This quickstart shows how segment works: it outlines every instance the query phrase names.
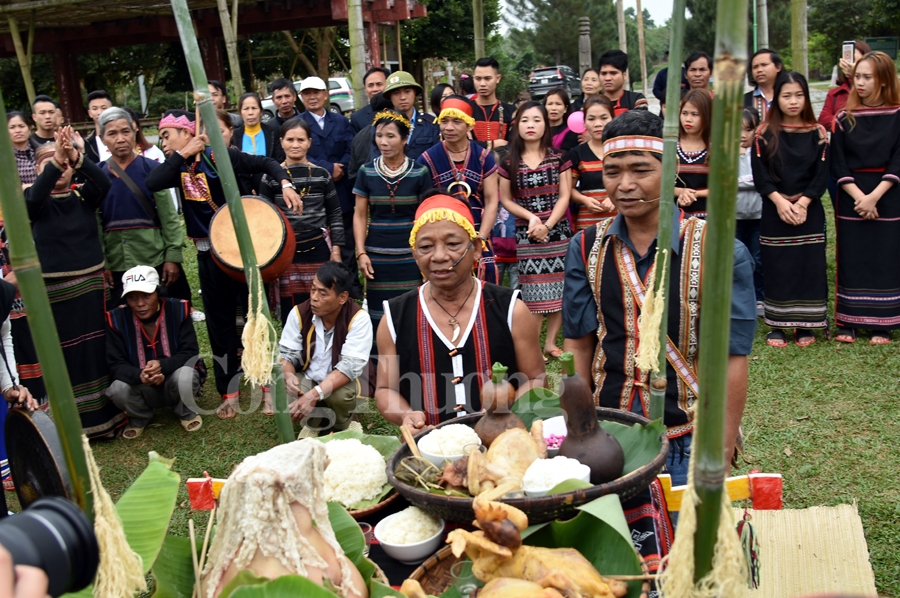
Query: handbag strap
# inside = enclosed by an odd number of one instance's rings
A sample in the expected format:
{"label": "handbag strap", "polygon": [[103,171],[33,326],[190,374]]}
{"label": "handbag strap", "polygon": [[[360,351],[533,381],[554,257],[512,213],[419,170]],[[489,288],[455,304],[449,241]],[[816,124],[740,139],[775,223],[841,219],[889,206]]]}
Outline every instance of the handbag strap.
{"label": "handbag strap", "polygon": [[156,207],[149,200],[143,192],[132,179],[113,159],[108,159],[107,164],[111,171],[122,180],[140,202],[151,218],[158,220]]}

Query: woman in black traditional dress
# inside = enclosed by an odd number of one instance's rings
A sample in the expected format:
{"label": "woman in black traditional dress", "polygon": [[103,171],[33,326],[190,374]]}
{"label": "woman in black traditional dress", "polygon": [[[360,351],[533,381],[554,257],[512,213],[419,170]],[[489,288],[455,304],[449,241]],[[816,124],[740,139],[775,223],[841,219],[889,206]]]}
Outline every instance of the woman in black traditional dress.
{"label": "woman in black traditional dress", "polygon": [[568,159],[572,165],[571,207],[575,217],[575,231],[583,230],[595,224],[604,218],[616,216],[616,210],[608,196],[603,182],[602,147],[602,135],[605,125],[614,118],[613,103],[603,95],[596,95],[588,98],[584,105],[584,116],[586,131],[590,137],[588,141],[577,146],[569,152]]}
{"label": "woman in black traditional dress", "polygon": [[873,329],[870,344],[887,344],[891,341],[890,331],[900,327],[900,194],[900,89],[894,64],[884,52],[870,52],[855,64],[853,75],[854,82],[845,110],[837,115],[832,140],[833,148],[832,173],[838,184],[836,224],[837,232],[837,284],[835,317],[838,327],[837,341],[853,343],[857,328]]}
{"label": "woman in black traditional dress", "polygon": [[[73,148],[71,141],[72,129],[68,126],[56,131],[56,144],[46,144],[36,151],[37,180],[25,193],[25,201],[32,226],[35,244],[83,430],[89,438],[114,438],[118,427],[124,424],[125,416],[105,395],[110,381],[106,357],[105,322],[104,258],[95,214],[110,186],[109,178],[94,164]],[[76,191],[69,187],[75,171],[86,180]]]}
{"label": "woman in black traditional dress", "polygon": [[675,194],[679,207],[691,216],[706,218],[707,208],[709,164],[709,145],[711,122],[712,103],[710,93],[707,89],[693,89],[686,93],[680,104],[679,121],[679,137],[677,146],[678,166],[676,179]]}
{"label": "woman in black traditional dress", "polygon": [[806,78],[795,72],[779,73],[768,119],[757,131],[751,160],[756,189],[764,199],[760,227],[760,240],[763,271],[765,321],[772,329],[767,337],[767,343],[775,348],[787,346],[786,329],[796,329],[795,341],[798,346],[809,346],[817,340],[813,331],[827,326],[827,292],[825,242],[825,215],[820,199],[828,181],[827,140],[825,129],[816,122],[812,108]]}

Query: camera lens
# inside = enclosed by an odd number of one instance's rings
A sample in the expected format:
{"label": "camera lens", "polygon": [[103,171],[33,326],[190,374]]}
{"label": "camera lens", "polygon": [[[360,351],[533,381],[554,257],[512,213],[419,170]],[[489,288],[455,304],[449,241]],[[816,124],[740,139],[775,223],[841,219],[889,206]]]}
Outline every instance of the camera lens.
{"label": "camera lens", "polygon": [[91,522],[78,506],[63,498],[51,496],[39,499],[23,512],[0,520],[0,543],[12,556],[15,565],[30,565],[40,568],[47,574],[49,581],[48,594],[55,598],[65,593],[78,591],[88,586],[94,578],[99,561],[99,549]]}

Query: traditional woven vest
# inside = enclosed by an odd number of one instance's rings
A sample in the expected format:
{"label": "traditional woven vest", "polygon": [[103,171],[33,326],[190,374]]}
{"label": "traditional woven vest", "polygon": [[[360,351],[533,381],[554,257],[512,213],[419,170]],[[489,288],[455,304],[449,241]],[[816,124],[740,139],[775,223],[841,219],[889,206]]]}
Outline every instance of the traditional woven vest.
{"label": "traditional woven vest", "polygon": [[[600,406],[629,410],[634,396],[638,395],[645,413],[649,413],[649,373],[639,369],[635,362],[639,344],[638,320],[646,291],[645,281],[640,279],[632,253],[618,236],[605,236],[613,218],[597,224],[596,237],[585,260],[586,271],[598,308],[597,346],[592,366],[595,385],[594,402]],[[702,265],[702,250],[705,222],[694,218],[685,218],[680,225],[680,253],[670,255],[670,275],[665,288],[669,303],[667,358],[667,387],[665,405],[665,421],[671,438],[691,433],[693,426],[693,406],[698,390],[696,371],[698,349],[700,285]],[[646,281],[653,281],[655,263],[646,274]]]}

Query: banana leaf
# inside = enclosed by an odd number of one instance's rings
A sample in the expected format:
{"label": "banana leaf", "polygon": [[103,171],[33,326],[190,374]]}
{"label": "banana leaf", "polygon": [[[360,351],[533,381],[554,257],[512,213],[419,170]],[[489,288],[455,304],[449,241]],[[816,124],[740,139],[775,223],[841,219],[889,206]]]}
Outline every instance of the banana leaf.
{"label": "banana leaf", "polygon": [[548,491],[548,495],[570,492],[581,489],[592,488],[592,484],[579,479],[569,479],[561,482]]}
{"label": "banana leaf", "polygon": [[[274,580],[256,577],[247,571],[242,571],[225,589],[232,588],[227,595],[224,590],[219,598],[339,598],[337,594],[306,578],[298,575],[290,575],[282,576]],[[246,583],[236,584],[239,580]]]}
{"label": "banana leaf", "polygon": [[[565,522],[557,521],[531,526],[524,531],[522,535],[524,544],[551,548],[565,547],[577,549],[602,575],[638,575],[642,573],[640,560],[635,550],[618,495],[604,496],[577,508],[581,511],[575,518]],[[637,598],[640,594],[641,582],[630,582],[628,598]]]}
{"label": "banana leaf", "polygon": [[190,539],[167,534],[152,570],[156,583],[153,598],[191,598],[195,581],[192,561]]}
{"label": "banana leaf", "polygon": [[[600,420],[599,425],[618,440],[625,455],[625,464],[622,475],[630,473],[650,463],[659,452],[661,445],[660,438],[666,428],[660,421],[655,420],[646,425],[634,424],[630,426],[616,422]],[[521,418],[529,429],[534,419],[546,419],[563,415],[558,395],[547,389],[532,389],[513,404],[509,410]]]}
{"label": "banana leaf", "polygon": [[[399,440],[393,436],[369,435],[353,430],[347,430],[318,438],[321,442],[325,443],[335,440],[355,439],[376,449],[384,458],[386,463],[400,446]],[[349,506],[350,510],[354,511],[367,509],[378,504],[394,491],[393,487],[389,483],[385,483],[380,493],[372,499],[358,502]]]}
{"label": "banana leaf", "polygon": [[[170,469],[174,461],[162,458],[154,452],[150,452],[148,466],[123,495],[116,504],[116,510],[121,520],[128,544],[142,558],[144,574],[149,572],[162,548],[168,527],[175,505],[180,480],[180,476]],[[81,598],[92,596],[93,585],[75,594],[66,594],[65,598]]]}

